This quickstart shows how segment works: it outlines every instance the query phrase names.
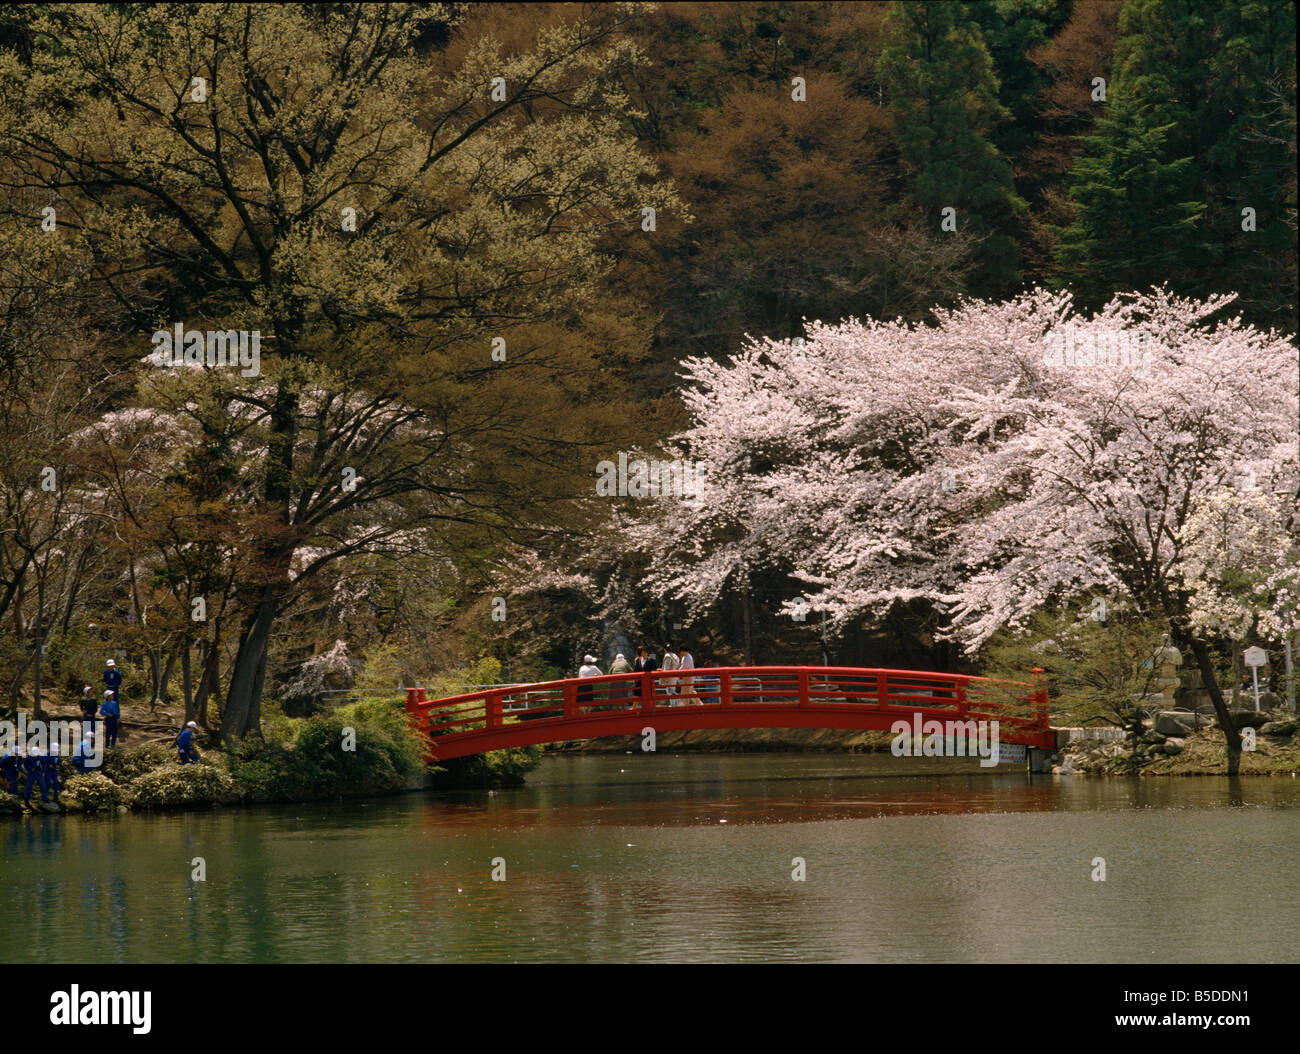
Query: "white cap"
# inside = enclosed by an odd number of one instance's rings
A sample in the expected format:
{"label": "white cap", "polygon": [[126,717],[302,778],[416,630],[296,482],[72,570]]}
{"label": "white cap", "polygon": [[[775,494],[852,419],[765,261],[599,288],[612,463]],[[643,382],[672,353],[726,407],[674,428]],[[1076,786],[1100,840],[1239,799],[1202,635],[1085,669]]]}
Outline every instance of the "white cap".
{"label": "white cap", "polygon": [[106,698],[113,695],[115,693],[111,690],[106,690],[104,694]]}
{"label": "white cap", "polygon": [[191,721],[186,723],[186,726],[184,727],[197,729],[198,727],[195,721]]}
{"label": "white cap", "polygon": [[587,654],[589,655],[584,656],[584,662],[588,664],[595,664],[597,660],[594,656]]}
{"label": "white cap", "polygon": [[107,660],[106,665],[111,667],[115,665],[115,661],[111,658]]}
{"label": "white cap", "polygon": [[88,685],[86,685],[84,690],[87,692],[93,691],[92,686]]}
{"label": "white cap", "polygon": [[625,657],[623,653],[616,653],[616,661],[625,661]]}

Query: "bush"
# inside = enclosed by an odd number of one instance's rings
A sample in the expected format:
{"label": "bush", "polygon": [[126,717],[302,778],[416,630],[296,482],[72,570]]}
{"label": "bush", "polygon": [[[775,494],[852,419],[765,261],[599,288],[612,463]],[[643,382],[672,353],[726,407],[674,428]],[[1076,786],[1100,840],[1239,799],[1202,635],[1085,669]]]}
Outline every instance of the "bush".
{"label": "bush", "polygon": [[[296,735],[292,746],[279,740],[244,739],[228,752],[229,771],[237,783],[257,800],[296,800],[352,794],[375,793],[403,788],[424,771],[420,740],[407,723],[404,708],[395,700],[375,700],[352,705],[330,714],[313,717],[297,723]],[[349,727],[353,734],[344,736]]]}
{"label": "bush", "polygon": [[489,752],[485,754],[452,759],[442,763],[445,768],[433,779],[434,786],[447,787],[516,785],[524,783],[524,774],[537,766],[543,755],[542,747],[534,745]]}
{"label": "bush", "polygon": [[208,806],[237,800],[239,795],[231,776],[223,768],[202,764],[181,765],[177,763],[171,763],[136,777],[128,787],[133,806],[143,809],[164,809]]}
{"label": "bush", "polygon": [[277,739],[246,738],[235,742],[226,752],[225,761],[230,775],[242,792],[256,801],[293,800],[296,796],[297,784],[293,769],[292,749]]}
{"label": "bush", "polygon": [[130,804],[130,796],[126,790],[98,771],[74,775],[64,784],[58,801],[66,810],[74,812],[94,812],[106,810],[115,810],[118,806]]}
{"label": "bush", "polygon": [[124,787],[140,776],[178,761],[176,750],[163,744],[154,742],[145,744],[128,750],[106,750],[100,772],[114,782]]}
{"label": "bush", "polygon": [[18,814],[23,811],[21,799],[4,791],[0,791],[0,814],[9,813]]}

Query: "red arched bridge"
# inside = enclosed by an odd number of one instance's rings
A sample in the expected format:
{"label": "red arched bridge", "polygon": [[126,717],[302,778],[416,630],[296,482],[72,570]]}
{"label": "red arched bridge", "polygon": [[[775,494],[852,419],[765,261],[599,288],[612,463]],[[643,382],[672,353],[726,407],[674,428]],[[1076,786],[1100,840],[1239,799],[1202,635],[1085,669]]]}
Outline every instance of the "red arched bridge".
{"label": "red arched bridge", "polygon": [[939,721],[951,735],[951,723],[997,721],[999,741],[1056,750],[1056,737],[1049,725],[1046,686],[956,674],[884,669],[773,666],[719,668],[606,675],[506,687],[429,700],[422,689],[408,689],[406,707],[418,729],[429,734],[429,759],[441,761],[500,749],[545,743],[665,731],[732,728],[803,728],[888,731],[901,719],[929,736],[925,721]]}

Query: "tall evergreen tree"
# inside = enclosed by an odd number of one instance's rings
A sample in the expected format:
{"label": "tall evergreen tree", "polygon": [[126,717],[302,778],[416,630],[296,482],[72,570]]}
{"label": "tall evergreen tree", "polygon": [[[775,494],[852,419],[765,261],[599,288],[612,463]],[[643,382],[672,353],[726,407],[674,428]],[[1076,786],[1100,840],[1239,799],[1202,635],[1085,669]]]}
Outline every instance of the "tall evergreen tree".
{"label": "tall evergreen tree", "polygon": [[1062,274],[1087,306],[1103,304],[1115,291],[1143,287],[1164,281],[1181,290],[1188,285],[1204,252],[1198,221],[1206,206],[1192,197],[1191,158],[1168,158],[1171,124],[1159,122],[1159,114],[1141,106],[1131,88],[1117,84],[1111,94],[1106,117],[1073,170],[1072,197],[1075,207],[1075,220],[1061,232],[1055,255]]}
{"label": "tall evergreen tree", "polygon": [[[1236,290],[1242,310],[1252,321],[1295,327],[1294,213],[1295,193],[1295,17],[1293,5],[1275,0],[1216,0],[1191,4],[1183,0],[1128,0],[1122,11],[1113,82],[1105,112],[1071,183],[1076,219],[1062,239],[1057,256],[1064,269],[1095,297],[1122,288],[1164,282],[1193,296]],[[1147,203],[1154,213],[1142,228],[1129,228],[1109,212],[1118,204],[1114,187],[1128,181],[1127,198]],[[1164,234],[1175,238],[1169,245],[1155,245]]]}
{"label": "tall evergreen tree", "polygon": [[928,213],[938,230],[943,208],[955,208],[959,229],[964,225],[985,239],[978,252],[980,265],[972,283],[973,291],[990,296],[1014,283],[1017,273],[1017,256],[1013,237],[1016,217],[1025,206],[1014,190],[1011,167],[992,142],[997,126],[1010,115],[998,98],[999,86],[984,38],[970,8],[954,2],[919,3],[908,0],[891,7],[880,65],[895,123],[895,137],[910,178],[904,196]]}

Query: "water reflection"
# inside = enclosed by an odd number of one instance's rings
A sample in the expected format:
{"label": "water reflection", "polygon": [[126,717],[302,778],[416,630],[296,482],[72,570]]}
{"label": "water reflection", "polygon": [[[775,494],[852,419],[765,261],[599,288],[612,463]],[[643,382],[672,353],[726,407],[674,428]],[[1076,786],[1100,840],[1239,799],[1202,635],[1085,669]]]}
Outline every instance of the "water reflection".
{"label": "water reflection", "polygon": [[[0,952],[7,961],[763,961],[1294,961],[1300,906],[1287,894],[1296,873],[1300,780],[1030,778],[1021,772],[964,770],[936,759],[814,755],[551,757],[525,787],[383,800],[167,816],[29,817],[12,822],[3,839]],[[1244,888],[1268,926],[1242,927],[1235,899]],[[1091,860],[1106,858],[1108,881],[1092,882]],[[507,881],[490,879],[495,859],[505,860]],[[792,881],[795,858],[802,859],[807,881]],[[195,858],[203,858],[205,881],[193,878]],[[1169,903],[1185,905],[1174,924]]]}

